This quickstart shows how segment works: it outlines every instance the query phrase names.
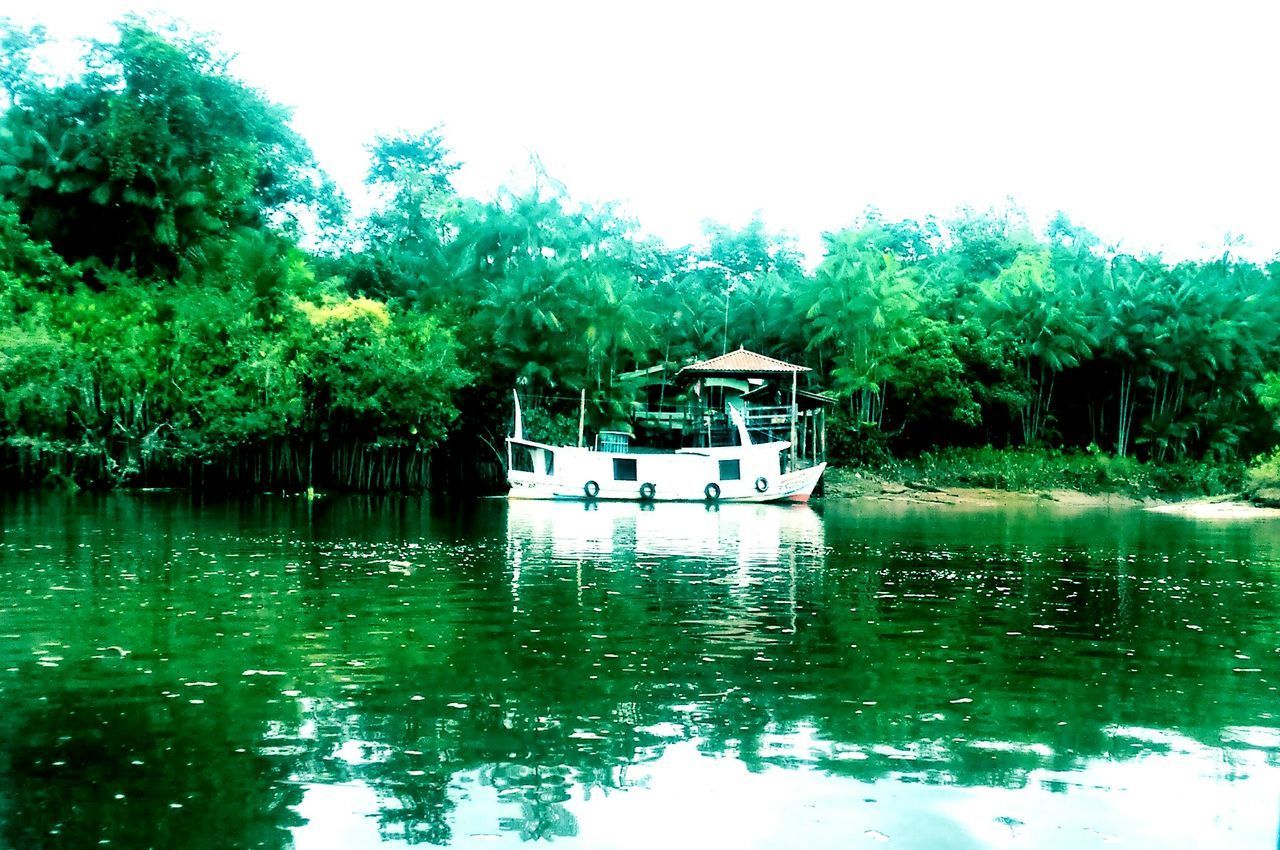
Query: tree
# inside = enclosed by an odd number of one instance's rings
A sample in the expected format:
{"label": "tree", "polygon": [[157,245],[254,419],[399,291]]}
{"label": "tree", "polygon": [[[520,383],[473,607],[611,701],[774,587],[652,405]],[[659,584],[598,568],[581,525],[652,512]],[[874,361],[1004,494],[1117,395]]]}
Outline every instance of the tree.
{"label": "tree", "polygon": [[41,26],[24,29],[15,24],[12,19],[0,17],[0,87],[11,105],[24,98],[38,81],[32,67],[33,55],[47,40],[46,30]]}
{"label": "tree", "polygon": [[227,74],[227,61],[202,39],[161,32],[132,17],[118,25],[119,40],[91,44],[86,72],[71,82],[51,88],[10,71],[13,103],[0,121],[0,195],[12,199],[35,238],[48,241],[69,261],[92,260],[96,266],[135,270],[141,274],[174,274],[209,239],[227,234],[233,227],[286,219],[298,206],[308,206],[328,220],[341,211],[330,184],[321,177],[303,140],[287,126],[288,113]]}
{"label": "tree", "polygon": [[451,159],[451,152],[446,144],[440,126],[422,133],[379,136],[368,146],[371,162],[366,182],[373,186],[387,187],[397,192],[418,190],[425,195],[453,195],[452,175],[462,166]]}
{"label": "tree", "polygon": [[806,308],[811,349],[829,345],[834,351],[831,375],[837,387],[850,398],[852,412],[860,422],[881,425],[886,384],[894,377],[896,355],[914,343],[919,293],[914,279],[892,254],[866,249],[859,233],[846,232],[827,237],[827,252],[816,274]]}
{"label": "tree", "polygon": [[1082,303],[1082,291],[1059,286],[1047,250],[1030,253],[1022,253],[986,287],[988,317],[991,325],[1009,333],[1016,344],[1026,381],[1033,390],[1020,411],[1023,442],[1029,446],[1041,440],[1045,424],[1050,414],[1056,377],[1065,369],[1076,366],[1092,352],[1093,335],[1086,322],[1088,307]]}

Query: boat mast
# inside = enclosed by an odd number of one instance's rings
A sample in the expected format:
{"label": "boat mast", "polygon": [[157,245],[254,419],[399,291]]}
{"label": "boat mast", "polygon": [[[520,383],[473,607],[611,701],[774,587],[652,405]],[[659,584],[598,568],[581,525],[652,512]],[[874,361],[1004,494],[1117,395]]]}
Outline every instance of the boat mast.
{"label": "boat mast", "polygon": [[583,448],[584,444],[585,405],[585,387],[581,390],[580,405],[580,413],[578,435],[578,446]]}

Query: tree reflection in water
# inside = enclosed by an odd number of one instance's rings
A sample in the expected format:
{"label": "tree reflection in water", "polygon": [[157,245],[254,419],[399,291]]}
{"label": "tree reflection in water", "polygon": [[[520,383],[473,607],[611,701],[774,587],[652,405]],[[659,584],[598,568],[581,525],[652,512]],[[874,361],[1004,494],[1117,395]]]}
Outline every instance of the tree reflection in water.
{"label": "tree reflection in water", "polygon": [[[233,503],[194,508],[177,500],[115,498],[79,502],[31,501],[9,506],[0,554],[0,606],[13,630],[0,649],[0,786],[4,841],[13,847],[61,847],[111,840],[114,846],[287,847],[303,787],[360,782],[380,797],[377,826],[382,838],[437,845],[454,842],[460,806],[489,806],[493,828],[529,840],[585,838],[581,817],[597,800],[657,776],[673,743],[740,761],[749,771],[804,770],[872,784],[890,780],[945,787],[1065,789],[1100,765],[1161,753],[1213,763],[1222,782],[1247,781],[1259,762],[1278,763],[1274,697],[1275,544],[1255,528],[1206,530],[1165,517],[872,515],[854,510],[679,506],[483,505],[444,515],[412,500]],[[56,549],[38,549],[52,527],[62,536]]]}
{"label": "tree reflection in water", "polygon": [[[81,665],[52,684],[6,691],[7,710],[0,716],[0,741],[5,742],[0,760],[1,845],[14,848],[60,848],[83,847],[285,848],[291,846],[290,829],[302,824],[294,809],[301,800],[301,789],[286,781],[290,765],[239,745],[259,740],[270,718],[243,713],[248,705],[214,700],[194,705],[184,700],[148,701],[133,693],[87,690],[82,683],[94,676]],[[27,669],[32,681],[43,678]]]}

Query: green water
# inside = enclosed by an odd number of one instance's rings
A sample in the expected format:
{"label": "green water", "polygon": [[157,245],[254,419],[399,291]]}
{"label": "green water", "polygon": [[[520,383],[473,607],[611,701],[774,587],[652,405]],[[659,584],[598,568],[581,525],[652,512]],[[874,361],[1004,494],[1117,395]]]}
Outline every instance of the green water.
{"label": "green water", "polygon": [[260,499],[200,504],[181,494],[0,499],[0,846],[158,848],[446,846],[503,847],[535,842],[582,848],[1091,848],[1276,848],[1280,804],[1280,526],[1264,521],[1219,525],[1133,511],[950,511],[896,506],[656,506],[484,502],[452,506],[409,499]]}

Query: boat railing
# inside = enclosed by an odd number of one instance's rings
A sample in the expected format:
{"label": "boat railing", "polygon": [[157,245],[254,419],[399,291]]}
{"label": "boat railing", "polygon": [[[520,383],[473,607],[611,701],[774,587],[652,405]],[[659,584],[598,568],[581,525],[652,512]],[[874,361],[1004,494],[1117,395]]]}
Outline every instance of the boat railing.
{"label": "boat railing", "polygon": [[677,430],[683,429],[691,419],[689,407],[681,404],[667,403],[659,405],[651,405],[640,402],[634,402],[632,408],[635,419],[651,427],[656,427]]}
{"label": "boat railing", "polygon": [[748,426],[790,424],[793,409],[789,405],[775,406],[752,406],[748,405],[745,411],[744,417]]}

